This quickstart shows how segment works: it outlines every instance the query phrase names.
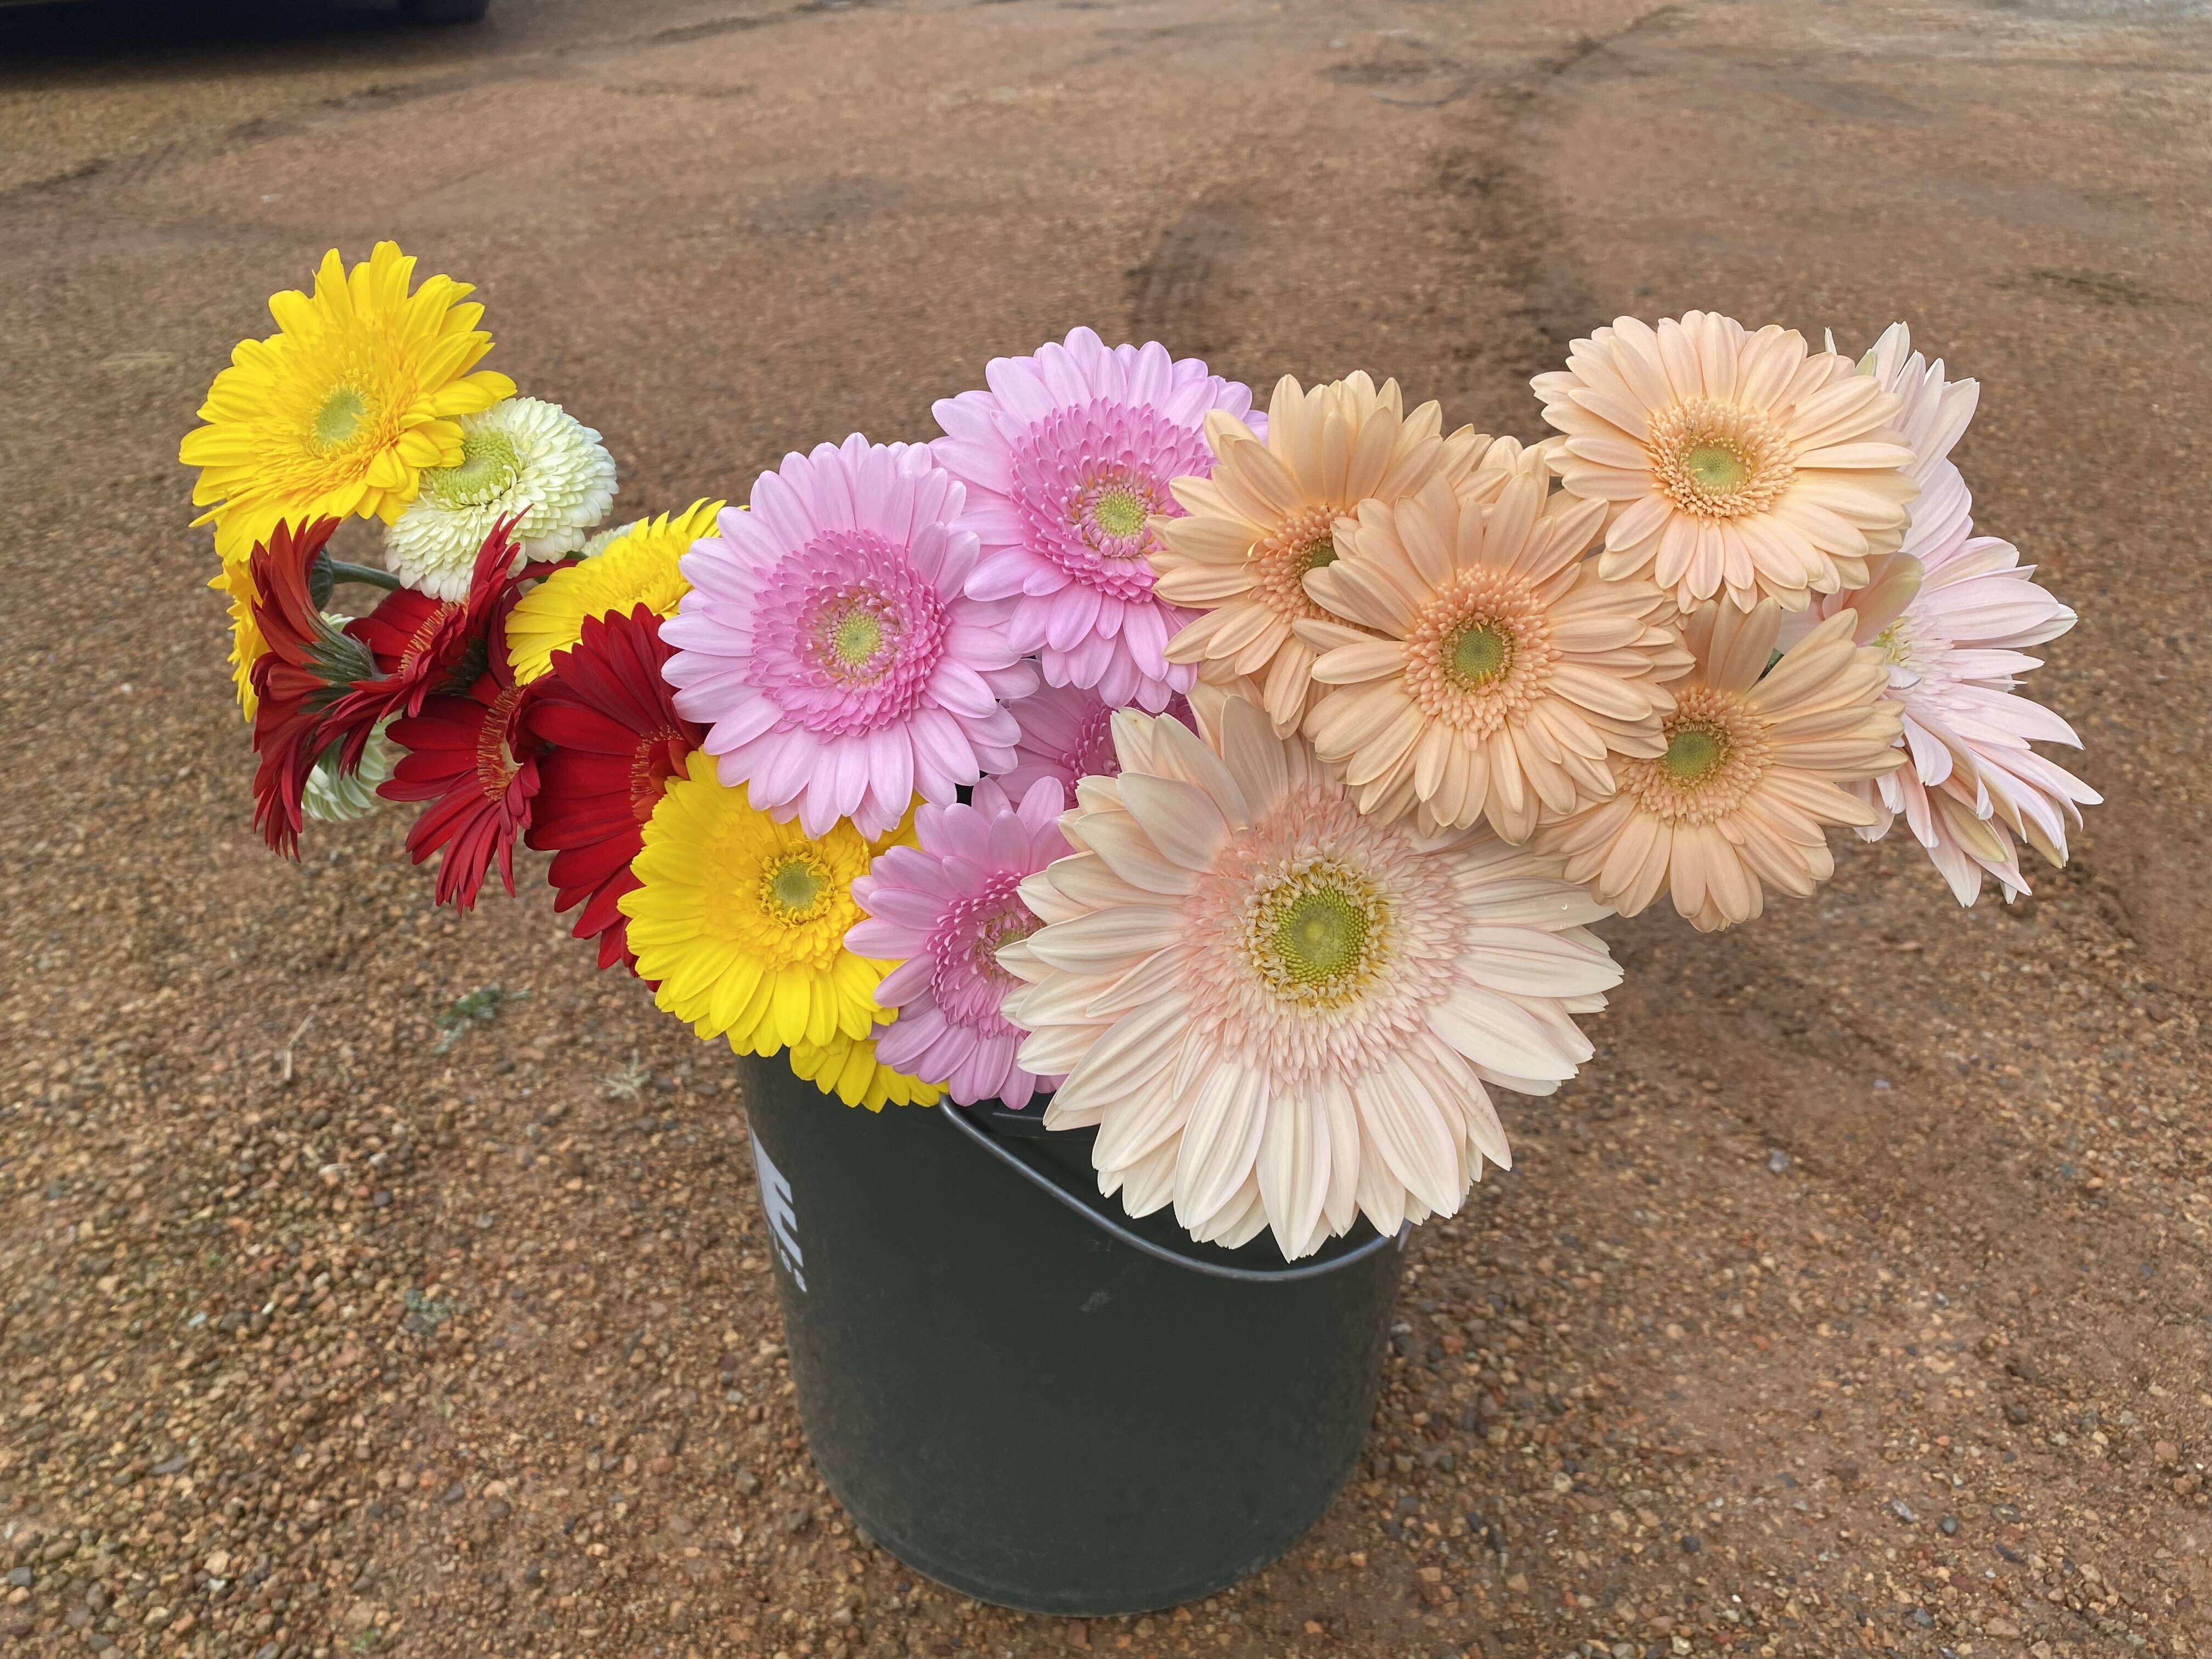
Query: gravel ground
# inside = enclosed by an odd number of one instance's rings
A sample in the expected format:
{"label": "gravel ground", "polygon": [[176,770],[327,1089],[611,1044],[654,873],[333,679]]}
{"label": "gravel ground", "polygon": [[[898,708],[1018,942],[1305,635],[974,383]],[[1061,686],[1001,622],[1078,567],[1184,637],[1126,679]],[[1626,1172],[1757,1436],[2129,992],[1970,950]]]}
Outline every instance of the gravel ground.
{"label": "gravel ground", "polygon": [[[0,629],[0,881],[9,904],[0,1113],[0,1651],[222,1655],[1018,1656],[1050,1650],[1264,1656],[2184,1655],[2211,1651],[2212,1321],[2203,1013],[2206,693],[2207,28],[2199,8],[1565,0],[1542,9],[1426,1],[544,5],[502,0],[483,29],[426,36],[373,14],[164,16],[89,8],[0,15],[0,423],[11,592]],[[623,461],[626,514],[729,494],[795,441],[926,434],[929,399],[1074,320],[1168,341],[1250,380],[1373,366],[1489,429],[1533,425],[1522,381],[1599,320],[1704,304],[1863,341],[1897,313],[1986,388],[1963,459],[1986,527],[2016,538],[2084,614],[2037,689],[2082,729],[2106,806],[2033,901],[1961,915],[1905,850],[1853,848],[1822,896],[1718,939],[1653,917],[1609,930],[1631,975],[1573,1091],[1510,1110],[1519,1164],[1416,1242],[1365,1468],[1308,1541],[1235,1593],[1139,1620],[1024,1620],[930,1587],[858,1537],[814,1477],[793,1412],[732,1069],[562,939],[543,887],[463,919],[432,912],[394,817],[314,836],[298,869],[260,851],[176,441],[212,369],[332,240],[358,257],[380,233],[481,283],[506,369],[601,428]]]}

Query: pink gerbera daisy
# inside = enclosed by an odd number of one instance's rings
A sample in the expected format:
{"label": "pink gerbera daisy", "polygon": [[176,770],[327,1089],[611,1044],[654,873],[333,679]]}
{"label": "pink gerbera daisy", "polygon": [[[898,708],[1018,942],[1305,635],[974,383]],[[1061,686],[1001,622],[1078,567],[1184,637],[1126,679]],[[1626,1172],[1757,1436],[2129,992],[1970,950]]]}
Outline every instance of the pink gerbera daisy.
{"label": "pink gerbera daisy", "polygon": [[902,962],[876,989],[878,1002],[899,1010],[896,1023],[877,1031],[877,1058],[883,1063],[929,1083],[943,1083],[961,1105],[995,1099],[1017,1110],[1060,1080],[1023,1069],[1015,1056],[1024,1034],[1000,1013],[1000,1001],[1018,982],[995,960],[999,947],[1025,937],[1041,924],[1017,891],[1022,879],[1070,851],[1057,823],[1067,799],[1058,781],[1045,777],[1033,785],[1016,805],[995,781],[978,786],[971,805],[921,806],[915,822],[920,847],[893,847],[875,858],[869,874],[853,883],[853,896],[869,915],[846,933],[846,947],[858,955]]}
{"label": "pink gerbera daisy", "polygon": [[878,836],[900,823],[916,793],[937,803],[1013,763],[1017,724],[1001,704],[1035,688],[1035,675],[1006,637],[1005,605],[965,596],[963,588],[977,564],[976,535],[955,525],[965,492],[920,446],[876,446],[855,434],[840,446],[821,445],[757,480],[750,511],[724,510],[717,535],[696,541],[680,565],[692,588],[661,632],[678,649],[664,669],[680,714],[710,727],[705,744],[726,786],[745,785],[751,804],[817,837],[848,816],[863,836]]}
{"label": "pink gerbera daisy", "polygon": [[[1120,769],[1110,726],[1114,709],[1095,691],[1060,686],[1046,686],[1008,706],[1021,731],[1016,744],[1017,765],[997,780],[1012,799],[1022,799],[1036,781],[1048,777],[1060,781],[1072,799],[1076,786],[1085,775],[1115,776]],[[1189,726],[1193,725],[1188,700],[1179,692],[1170,699],[1165,712]]]}
{"label": "pink gerbera daisy", "polygon": [[1079,327],[1029,357],[993,359],[985,371],[988,387],[936,403],[933,412],[948,435],[932,446],[935,459],[969,486],[966,526],[980,535],[983,551],[968,587],[975,599],[1013,600],[1008,631],[1016,650],[1039,655],[1047,684],[1098,690],[1107,704],[1163,710],[1172,693],[1189,688],[1195,669],[1168,662],[1167,640],[1197,616],[1155,597],[1153,519],[1183,515],[1170,489],[1177,477],[1208,477],[1214,459],[1203,428],[1210,410],[1248,420],[1252,399],[1248,387],[1210,374],[1199,359],[1174,360],[1159,343],[1107,348],[1093,331]]}

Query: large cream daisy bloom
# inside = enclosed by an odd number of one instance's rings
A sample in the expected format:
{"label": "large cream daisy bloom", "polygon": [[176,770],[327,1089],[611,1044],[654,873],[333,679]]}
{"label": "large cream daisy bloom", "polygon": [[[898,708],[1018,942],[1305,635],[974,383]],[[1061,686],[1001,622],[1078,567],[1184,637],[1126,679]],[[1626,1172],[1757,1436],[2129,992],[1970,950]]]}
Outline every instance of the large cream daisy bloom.
{"label": "large cream daisy bloom", "polygon": [[1018,1054],[1024,1069],[1068,1074],[1046,1113],[1048,1127],[1097,1127],[1092,1155],[1101,1188],[1139,1216],[1167,1206],[1195,1238],[1235,1246],[1269,1227],[1286,1259],[1310,1255],[1364,1213],[1380,1231],[1457,1209],[1486,1158],[1504,1167],[1510,1156],[1487,1085],[1548,1093],[1593,1052],[1569,1014],[1599,1008],[1620,974],[1586,925],[1606,912],[1531,854],[1477,835],[1432,841],[1362,815],[1302,739],[1278,738],[1261,709],[1202,685],[1192,694],[1203,738],[1170,718],[1117,714],[1118,777],[1084,779],[1062,830],[1079,851],[1023,881],[1020,896],[1046,925],[998,957],[1024,985],[1008,995],[1004,1012],[1029,1033]]}
{"label": "large cream daisy bloom", "polygon": [[1441,477],[1394,507],[1371,500],[1337,531],[1340,558],[1307,575],[1306,588],[1330,615],[1297,622],[1298,637],[1317,654],[1312,672],[1322,692],[1304,726],[1322,763],[1340,765],[1363,809],[1392,817],[1419,806],[1422,829],[1469,827],[1483,818],[1508,842],[1526,842],[1543,812],[1560,817],[1613,793],[1613,757],[1662,756],[1661,717],[1674,707],[1664,683],[1689,668],[1670,596],[1641,578],[1607,581],[1583,557],[1603,520],[1603,503],[1547,494],[1545,477],[1526,467],[1509,477],[1488,507],[1464,500]]}
{"label": "large cream daisy bloom", "polygon": [[1706,606],[1688,619],[1685,635],[1697,667],[1672,687],[1677,707],[1662,723],[1667,745],[1659,758],[1616,761],[1614,797],[1539,832],[1536,848],[1565,857],[1567,878],[1589,884],[1598,899],[1627,916],[1640,913],[1664,891],[1694,927],[1710,932],[1760,915],[1764,884],[1802,898],[1834,872],[1823,826],[1872,824],[1876,814],[1849,786],[1893,770],[1901,761],[1898,708],[1882,696],[1889,677],[1880,651],[1853,645],[1854,613],[1845,610],[1823,622],[1769,669],[1781,622],[1778,606],[1768,599],[1747,614],[1725,603]]}
{"label": "large cream daisy bloom", "polygon": [[1552,461],[1569,492],[1609,506],[1601,572],[1607,579],[1647,574],[1686,610],[1722,594],[1741,610],[1771,597],[1786,610],[1804,609],[1811,595],[1865,585],[1867,558],[1898,549],[1917,485],[1909,471],[1915,457],[1893,427],[1901,399],[1833,352],[1811,353],[1801,335],[1771,325],[1754,334],[1730,318],[1694,311],[1653,327],[1626,316],[1572,344],[1567,368],[1534,378],[1547,419],[1565,436]]}
{"label": "large cream daisy bloom", "polygon": [[1249,675],[1262,685],[1266,708],[1280,734],[1295,731],[1310,702],[1312,652],[1293,632],[1296,622],[1322,615],[1301,586],[1305,573],[1335,558],[1334,523],[1370,496],[1391,502],[1439,478],[1457,483],[1474,471],[1488,441],[1467,426],[1443,436],[1440,406],[1431,400],[1406,415],[1398,383],[1358,374],[1305,391],[1291,376],[1279,380],[1270,401],[1264,442],[1242,421],[1218,410],[1208,416],[1205,433],[1217,460],[1211,477],[1178,477],[1170,488],[1188,516],[1153,520],[1155,592],[1172,603],[1207,611],[1169,642],[1170,661],[1206,665],[1212,678]]}

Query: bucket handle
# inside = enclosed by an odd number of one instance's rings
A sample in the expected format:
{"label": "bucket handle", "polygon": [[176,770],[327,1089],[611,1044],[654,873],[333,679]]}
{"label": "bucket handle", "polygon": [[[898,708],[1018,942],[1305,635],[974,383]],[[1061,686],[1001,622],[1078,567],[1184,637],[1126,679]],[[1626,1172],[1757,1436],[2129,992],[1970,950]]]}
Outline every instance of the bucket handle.
{"label": "bucket handle", "polygon": [[938,1114],[972,1143],[1113,1239],[1157,1260],[1213,1278],[1242,1282],[1281,1284],[1316,1278],[1352,1265],[1394,1246],[1402,1250],[1411,1227],[1403,1225],[1395,1235],[1380,1235],[1330,1259],[1273,1268],[1249,1268],[1211,1261],[1151,1241],[1100,1209],[1087,1194],[1073,1189],[1054,1171],[971,1121],[964,1113],[947,1101]]}

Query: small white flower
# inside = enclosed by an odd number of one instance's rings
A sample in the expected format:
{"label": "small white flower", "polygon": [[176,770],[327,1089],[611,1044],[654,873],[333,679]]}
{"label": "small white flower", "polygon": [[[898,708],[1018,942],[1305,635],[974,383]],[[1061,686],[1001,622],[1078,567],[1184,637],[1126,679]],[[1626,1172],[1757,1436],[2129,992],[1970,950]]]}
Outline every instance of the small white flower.
{"label": "small white flower", "polygon": [[514,534],[524,561],[558,560],[577,551],[610,512],[617,489],[615,465],[596,430],[582,425],[556,404],[516,396],[463,419],[465,459],[456,466],[425,471],[419,495],[386,531],[387,564],[410,586],[436,598],[456,600],[465,597],[477,553],[497,520],[521,513]]}
{"label": "small white flower", "polygon": [[378,724],[368,741],[358,767],[351,772],[339,770],[339,746],[334,745],[325,751],[309,774],[302,791],[302,806],[307,818],[322,823],[349,822],[367,816],[383,804],[376,787],[391,776],[403,750],[387,736],[388,719]]}

